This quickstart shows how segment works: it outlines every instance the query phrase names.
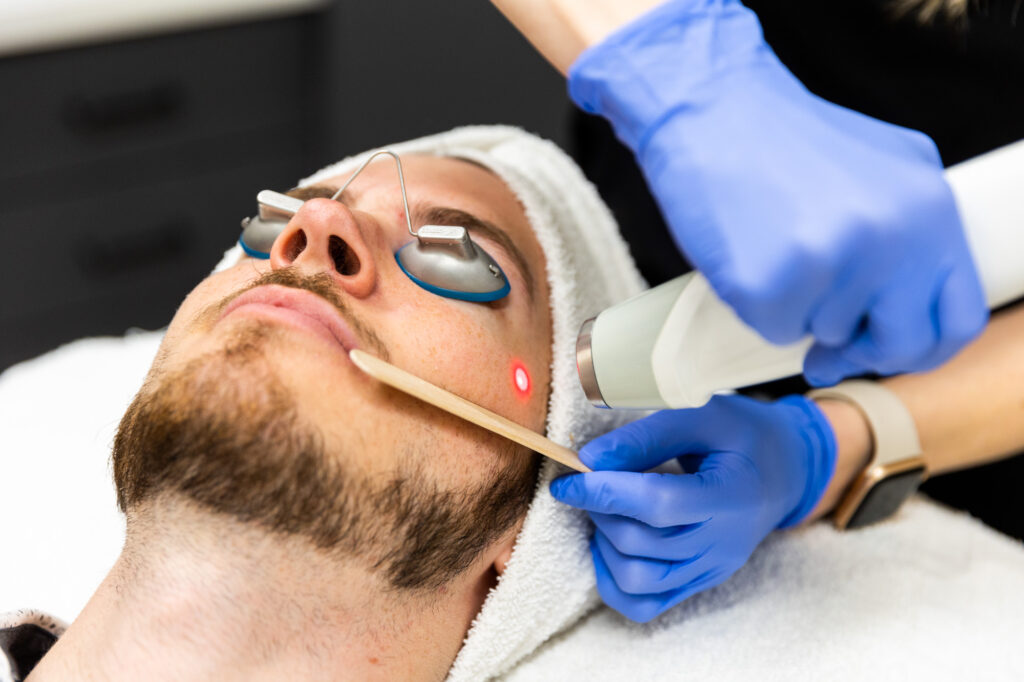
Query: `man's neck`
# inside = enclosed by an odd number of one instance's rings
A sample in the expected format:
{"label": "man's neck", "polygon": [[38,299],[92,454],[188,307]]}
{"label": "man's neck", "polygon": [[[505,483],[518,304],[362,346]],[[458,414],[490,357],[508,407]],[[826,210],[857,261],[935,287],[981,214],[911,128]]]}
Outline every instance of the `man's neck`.
{"label": "man's neck", "polygon": [[35,669],[29,682],[56,680],[277,680],[432,680],[443,679],[489,586],[479,582],[449,588],[429,597],[397,597],[386,591],[381,578],[353,564],[329,557],[299,540],[276,538],[238,523],[216,519],[195,510],[148,510],[141,518],[128,520],[130,531],[123,554],[76,621]]}

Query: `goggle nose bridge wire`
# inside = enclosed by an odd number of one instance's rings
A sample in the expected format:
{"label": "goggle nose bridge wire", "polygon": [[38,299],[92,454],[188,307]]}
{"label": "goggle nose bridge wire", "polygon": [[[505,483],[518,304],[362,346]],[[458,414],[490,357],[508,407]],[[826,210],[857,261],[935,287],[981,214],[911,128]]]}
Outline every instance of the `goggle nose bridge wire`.
{"label": "goggle nose bridge wire", "polygon": [[402,165],[398,154],[391,150],[381,150],[370,155],[352,174],[338,190],[332,195],[331,199],[336,201],[352,182],[366,167],[374,158],[383,154],[391,156],[395,162],[399,180],[404,213],[408,231],[413,236],[419,238],[419,235],[412,228]]}

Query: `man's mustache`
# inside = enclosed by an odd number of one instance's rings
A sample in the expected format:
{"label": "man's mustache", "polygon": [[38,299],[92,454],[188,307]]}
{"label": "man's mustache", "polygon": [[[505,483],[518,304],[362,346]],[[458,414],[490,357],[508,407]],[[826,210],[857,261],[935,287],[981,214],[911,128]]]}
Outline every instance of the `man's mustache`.
{"label": "man's mustache", "polygon": [[233,300],[244,293],[261,286],[278,285],[307,291],[324,299],[336,309],[364,345],[369,347],[380,358],[390,360],[390,355],[385,345],[378,335],[363,321],[354,314],[339,294],[336,286],[330,275],[323,272],[310,275],[303,275],[295,267],[288,267],[266,273],[246,287],[235,292],[221,301],[218,306],[218,314]]}

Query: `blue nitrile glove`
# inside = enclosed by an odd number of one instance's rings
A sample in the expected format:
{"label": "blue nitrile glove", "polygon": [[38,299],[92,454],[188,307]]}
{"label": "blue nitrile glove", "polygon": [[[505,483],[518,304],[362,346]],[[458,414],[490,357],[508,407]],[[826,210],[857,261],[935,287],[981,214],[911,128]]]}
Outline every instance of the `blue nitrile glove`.
{"label": "blue nitrile glove", "polygon": [[[551,492],[559,501],[588,511],[596,527],[591,546],[600,595],[609,606],[635,621],[646,622],[693,594],[721,583],[743,564],[763,538],[774,529],[794,525],[806,517],[820,499],[834,471],[836,444],[831,427],[817,406],[801,396],[790,396],[771,404],[735,395],[717,396],[702,408],[660,412],[611,432],[588,443],[578,455],[595,472],[561,477],[551,482]],[[678,456],[685,474],[640,473]]]}
{"label": "blue nitrile glove", "polygon": [[569,71],[569,94],[582,109],[608,118],[620,139],[634,151],[679,247],[738,315],[772,343],[788,343],[812,333],[817,342],[805,360],[805,376],[819,386],[868,371],[884,374],[927,369],[943,363],[982,329],[987,318],[986,303],[934,142],[922,133],[891,125],[822,100],[808,92],[766,46],[757,17],[735,0],[675,0],[654,10],[583,53]]}

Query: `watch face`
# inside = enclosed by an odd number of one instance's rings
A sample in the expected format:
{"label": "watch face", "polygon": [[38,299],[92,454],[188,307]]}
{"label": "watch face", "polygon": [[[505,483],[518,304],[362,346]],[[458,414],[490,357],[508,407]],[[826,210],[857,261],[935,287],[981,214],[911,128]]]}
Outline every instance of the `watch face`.
{"label": "watch face", "polygon": [[925,470],[923,466],[890,476],[877,483],[867,492],[860,505],[854,513],[846,527],[850,529],[868,525],[884,519],[892,515],[900,506],[917,488],[923,480]]}

